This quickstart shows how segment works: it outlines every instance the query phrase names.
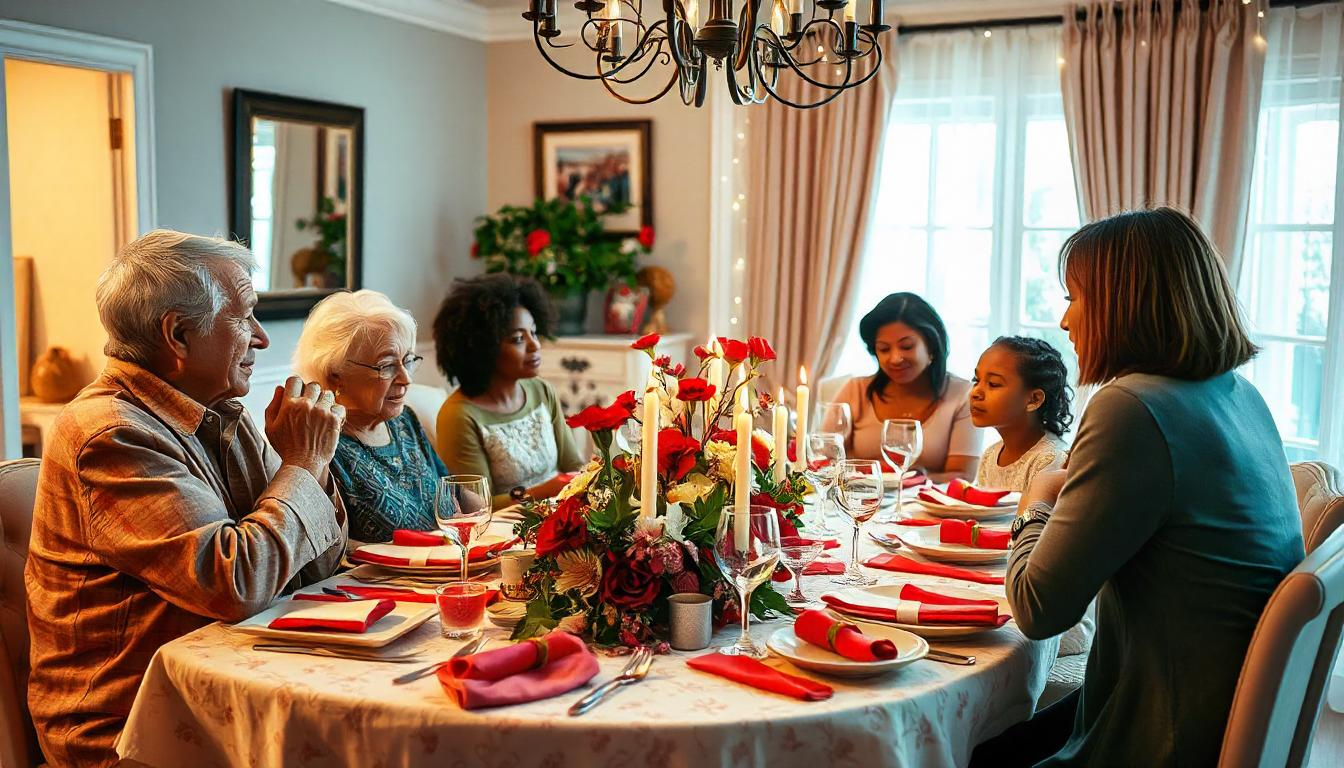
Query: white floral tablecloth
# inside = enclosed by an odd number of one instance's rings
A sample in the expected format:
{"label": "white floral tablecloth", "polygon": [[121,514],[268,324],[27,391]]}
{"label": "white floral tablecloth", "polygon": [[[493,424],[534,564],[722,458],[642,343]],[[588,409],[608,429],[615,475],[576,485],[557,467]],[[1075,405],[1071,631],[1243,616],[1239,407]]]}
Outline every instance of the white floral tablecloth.
{"label": "white floral tablecloth", "polygon": [[[1030,642],[1011,624],[963,643],[935,641],[931,645],[978,657],[976,666],[963,667],[922,660],[886,676],[860,680],[826,679],[774,657],[766,663],[789,672],[824,680],[836,690],[833,699],[804,703],[691,670],[683,662],[695,653],[675,653],[657,658],[647,681],[624,689],[583,717],[568,717],[565,710],[588,689],[526,705],[470,712],[455,707],[433,676],[399,687],[390,680],[416,666],[252,651],[256,638],[216,623],[165,645],[153,659],[117,748],[121,756],[162,768],[226,766],[479,766],[563,768],[567,766],[651,767],[752,766],[965,766],[975,745],[1031,715],[1057,652],[1058,641]],[[421,650],[428,661],[447,657],[459,643],[441,638],[436,618],[394,644],[395,651]],[[602,670],[595,683],[617,674],[625,659],[600,657]],[[997,589],[936,578],[908,577],[918,584]],[[762,641],[786,620],[753,624],[753,634]],[[820,594],[829,578],[804,577],[809,594]],[[735,629],[719,631],[714,644],[727,644]],[[884,583],[907,577],[874,571]],[[491,628],[488,635],[503,642],[506,632]]]}

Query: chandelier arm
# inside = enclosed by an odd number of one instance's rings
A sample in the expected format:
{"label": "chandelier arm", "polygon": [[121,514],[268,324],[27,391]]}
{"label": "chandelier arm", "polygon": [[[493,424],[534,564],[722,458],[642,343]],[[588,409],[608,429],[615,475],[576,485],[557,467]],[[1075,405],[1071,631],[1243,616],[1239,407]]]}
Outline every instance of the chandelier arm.
{"label": "chandelier arm", "polygon": [[759,104],[764,102],[764,96],[759,95],[756,87],[755,66],[748,68],[748,87],[744,88],[738,82],[736,76],[736,70],[730,66],[723,67],[730,91],[735,103],[739,105]]}
{"label": "chandelier arm", "polygon": [[664,64],[671,63],[671,58],[667,52],[661,50],[663,39],[659,39],[656,43],[655,50],[650,52],[648,56],[649,61],[640,72],[627,78],[611,77],[603,78],[620,84],[628,84],[642,77],[649,72],[650,69],[661,60]]}
{"label": "chandelier arm", "polygon": [[678,72],[674,69],[670,78],[660,91],[646,99],[633,99],[622,95],[616,91],[611,81],[606,78],[600,79],[603,85],[613,97],[627,104],[636,105],[642,105],[651,103],[661,98],[670,90],[672,86],[677,80]]}
{"label": "chandelier arm", "polygon": [[[534,40],[538,50],[546,61],[555,69],[561,73],[577,79],[586,80],[600,80],[604,78],[601,74],[595,75],[586,74],[574,71],[556,62],[541,44],[542,37],[534,31]],[[573,43],[562,46],[554,46],[557,47],[571,47]]]}
{"label": "chandelier arm", "polygon": [[763,82],[767,92],[772,97],[777,101],[787,106],[798,109],[811,109],[823,106],[836,99],[844,90],[836,90],[831,92],[823,99],[817,102],[808,104],[803,104],[793,101],[782,96],[772,87],[768,84]]}
{"label": "chandelier arm", "polygon": [[745,67],[750,57],[751,52],[749,43],[755,37],[758,6],[761,0],[745,0],[740,15],[739,29],[738,33],[737,56],[732,66],[736,69],[741,69]]}

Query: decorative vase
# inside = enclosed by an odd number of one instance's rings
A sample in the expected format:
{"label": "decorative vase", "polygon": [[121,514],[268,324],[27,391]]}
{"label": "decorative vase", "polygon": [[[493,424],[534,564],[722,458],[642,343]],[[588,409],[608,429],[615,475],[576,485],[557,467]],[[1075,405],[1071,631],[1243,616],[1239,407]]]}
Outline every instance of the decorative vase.
{"label": "decorative vase", "polygon": [[78,367],[66,349],[56,346],[45,351],[33,364],[30,382],[32,390],[40,400],[50,403],[66,402],[73,398],[83,386]]}
{"label": "decorative vase", "polygon": [[557,315],[557,334],[563,336],[581,335],[585,333],[588,301],[588,293],[582,291],[576,293],[561,295],[552,295],[552,303]]}

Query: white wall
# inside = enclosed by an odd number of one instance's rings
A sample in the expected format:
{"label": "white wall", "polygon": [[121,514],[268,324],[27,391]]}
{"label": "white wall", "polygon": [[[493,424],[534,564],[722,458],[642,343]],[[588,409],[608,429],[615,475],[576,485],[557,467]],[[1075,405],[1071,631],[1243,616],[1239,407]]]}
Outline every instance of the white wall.
{"label": "white wall", "polygon": [[[362,106],[366,117],[364,248],[366,256],[364,286],[385,292],[416,315],[426,339],[432,315],[453,277],[468,271],[472,219],[486,208],[485,46],[478,42],[318,0],[3,0],[3,14],[9,18],[147,43],[153,46],[159,226],[206,234],[224,234],[228,230],[230,91],[238,87]],[[287,365],[300,321],[269,322],[273,346],[258,356],[258,376]]]}

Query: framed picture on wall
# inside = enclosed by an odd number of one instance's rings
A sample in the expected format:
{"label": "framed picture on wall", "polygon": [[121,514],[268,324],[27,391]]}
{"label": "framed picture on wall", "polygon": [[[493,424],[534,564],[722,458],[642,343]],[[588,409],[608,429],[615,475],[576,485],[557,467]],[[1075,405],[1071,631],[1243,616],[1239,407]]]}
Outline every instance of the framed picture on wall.
{"label": "framed picture on wall", "polygon": [[598,211],[613,211],[607,220],[607,230],[616,237],[636,236],[641,226],[653,226],[651,143],[651,120],[571,123],[534,123],[534,167],[535,189],[537,198],[574,200],[582,196],[590,197]]}

